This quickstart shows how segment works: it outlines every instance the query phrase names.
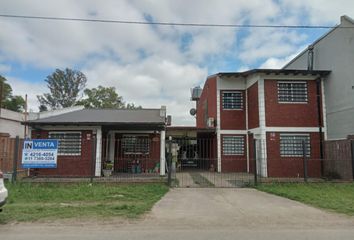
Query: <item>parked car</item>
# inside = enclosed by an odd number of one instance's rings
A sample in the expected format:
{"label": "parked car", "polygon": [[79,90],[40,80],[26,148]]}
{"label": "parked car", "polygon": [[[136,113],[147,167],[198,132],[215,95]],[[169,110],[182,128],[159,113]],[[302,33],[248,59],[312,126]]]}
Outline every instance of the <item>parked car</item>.
{"label": "parked car", "polygon": [[0,211],[3,209],[1,209],[2,207],[6,202],[8,196],[8,192],[4,184],[4,179],[3,174],[0,170]]}
{"label": "parked car", "polygon": [[197,168],[199,164],[199,160],[198,155],[197,148],[196,144],[190,144],[186,145],[182,145],[179,150],[179,154],[178,158],[180,162],[182,167],[192,167]]}

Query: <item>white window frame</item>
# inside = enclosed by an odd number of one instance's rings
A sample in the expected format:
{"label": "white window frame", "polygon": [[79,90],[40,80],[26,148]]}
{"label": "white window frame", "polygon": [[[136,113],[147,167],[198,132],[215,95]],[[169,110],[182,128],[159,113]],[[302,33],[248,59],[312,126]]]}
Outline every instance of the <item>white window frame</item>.
{"label": "white window frame", "polygon": [[[223,155],[228,156],[244,156],[245,152],[245,138],[244,136],[236,135],[223,135],[222,138],[222,151]],[[226,138],[231,138],[242,139],[241,146],[242,144],[242,152],[238,152],[238,151],[233,152],[225,151],[226,146],[225,145],[225,139],[228,139]],[[234,147],[236,151],[237,149],[237,147],[233,146],[233,149]]]}
{"label": "white window frame", "polygon": [[[283,157],[303,157],[302,142],[301,143],[301,153],[297,154],[282,154],[282,136],[294,137],[299,136],[304,137],[308,137],[307,147],[306,156],[306,157],[310,157],[311,155],[311,135],[308,133],[280,133],[279,142],[279,148],[280,156]],[[291,143],[288,143],[288,148],[290,144]],[[293,141],[295,141],[294,139]],[[294,153],[294,150],[293,151]]]}
{"label": "white window frame", "polygon": [[[231,111],[240,111],[244,110],[244,93],[242,91],[236,90],[221,90],[222,101],[221,104],[222,110]],[[224,99],[225,101],[224,93],[239,93],[241,96],[241,108],[224,108]]]}
{"label": "white window frame", "polygon": [[50,131],[52,132],[48,132],[48,138],[53,139],[49,137],[51,136],[49,135],[54,134],[79,134],[80,136],[80,152],[78,153],[66,153],[60,152],[60,139],[58,139],[59,143],[58,148],[58,156],[81,156],[82,152],[82,133],[79,131]]}
{"label": "white window frame", "polygon": [[[289,81],[282,80],[284,81],[277,81],[277,97],[278,103],[285,104],[308,104],[309,99],[308,96],[308,82],[306,81],[295,81],[287,80]],[[280,86],[278,85],[282,83],[291,84],[305,84],[306,88],[306,100],[304,101],[280,101],[279,91],[280,91],[279,87]]]}
{"label": "white window frame", "polygon": [[124,148],[124,138],[141,137],[146,137],[147,139],[147,143],[148,151],[146,152],[127,152],[123,151],[123,154],[128,155],[149,155],[150,153],[151,142],[150,141],[149,135],[145,134],[123,134],[121,139],[121,143],[122,151]]}

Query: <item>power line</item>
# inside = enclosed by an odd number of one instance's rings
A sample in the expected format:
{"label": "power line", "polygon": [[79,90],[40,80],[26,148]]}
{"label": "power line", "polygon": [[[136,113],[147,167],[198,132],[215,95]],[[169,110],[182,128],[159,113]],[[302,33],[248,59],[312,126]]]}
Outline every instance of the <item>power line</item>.
{"label": "power line", "polygon": [[[0,17],[9,18],[31,19],[36,20],[43,20],[66,21],[89,22],[103,23],[122,24],[147,25],[173,26],[194,27],[210,27],[233,28],[278,28],[301,29],[331,29],[336,26],[315,25],[277,25],[255,24],[218,24],[196,23],[188,23],[166,22],[161,22],[139,21],[116,20],[100,19],[77,18],[59,17],[32,16],[26,15],[18,15],[0,14]],[[337,26],[339,28],[354,28],[354,27],[347,27]]]}

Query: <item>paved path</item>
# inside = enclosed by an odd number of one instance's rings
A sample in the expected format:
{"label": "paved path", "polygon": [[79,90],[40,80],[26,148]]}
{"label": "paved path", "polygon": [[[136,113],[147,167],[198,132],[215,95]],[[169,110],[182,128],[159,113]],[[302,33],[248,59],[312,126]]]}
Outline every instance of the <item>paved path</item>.
{"label": "paved path", "polygon": [[242,187],[249,184],[253,183],[254,179],[253,174],[243,173],[221,173],[205,171],[185,171],[176,173],[176,178],[178,182],[179,187],[192,187],[190,188],[197,187],[208,187],[213,186],[217,187],[226,188]]}
{"label": "paved path", "polygon": [[165,239],[271,239],[354,239],[354,218],[338,214],[330,213],[289,200],[264,193],[251,189],[224,189],[191,188],[187,189],[173,189],[159,202],[155,206],[151,212],[142,220],[130,222],[119,220],[104,223],[96,221],[82,222],[67,222],[19,224],[0,226],[0,239],[12,240],[17,239],[34,239],[39,240],[66,239],[152,239],[156,240]]}

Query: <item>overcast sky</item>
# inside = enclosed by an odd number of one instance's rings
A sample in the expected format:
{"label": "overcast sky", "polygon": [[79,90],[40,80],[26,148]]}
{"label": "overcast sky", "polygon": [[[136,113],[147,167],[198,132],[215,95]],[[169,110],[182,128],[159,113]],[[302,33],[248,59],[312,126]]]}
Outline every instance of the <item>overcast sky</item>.
{"label": "overcast sky", "polygon": [[[202,87],[207,76],[218,72],[246,70],[252,68],[279,68],[313,41],[329,30],[323,29],[253,29],[189,27],[73,22],[66,22],[0,18],[0,74],[6,77],[12,86],[14,93],[21,95],[28,94],[30,109],[38,111],[37,95],[48,91],[44,79],[56,69],[68,67],[82,71],[88,77],[88,87],[96,87],[100,85],[107,87],[114,86],[125,101],[132,102],[147,108],[158,108],[164,104],[172,116],[174,125],[195,125],[195,119],[189,115],[189,109],[195,105],[190,100],[190,88],[200,85]],[[350,0],[283,0],[149,0],[34,0],[28,1],[0,0],[0,14],[8,14],[121,20],[190,23],[233,24],[313,25],[326,25],[333,26],[339,23],[341,14],[354,18],[354,1]]]}

